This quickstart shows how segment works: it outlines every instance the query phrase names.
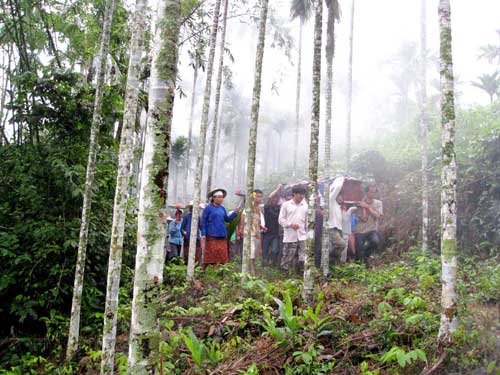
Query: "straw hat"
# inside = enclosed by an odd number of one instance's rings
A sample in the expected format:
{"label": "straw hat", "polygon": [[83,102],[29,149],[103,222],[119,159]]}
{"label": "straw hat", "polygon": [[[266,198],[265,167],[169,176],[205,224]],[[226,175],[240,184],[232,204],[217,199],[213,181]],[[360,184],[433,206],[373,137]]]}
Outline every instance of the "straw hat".
{"label": "straw hat", "polygon": [[227,194],[227,191],[225,189],[219,188],[217,188],[212,190],[207,194],[207,198],[210,199],[215,193],[219,191],[223,193],[223,197],[225,198]]}

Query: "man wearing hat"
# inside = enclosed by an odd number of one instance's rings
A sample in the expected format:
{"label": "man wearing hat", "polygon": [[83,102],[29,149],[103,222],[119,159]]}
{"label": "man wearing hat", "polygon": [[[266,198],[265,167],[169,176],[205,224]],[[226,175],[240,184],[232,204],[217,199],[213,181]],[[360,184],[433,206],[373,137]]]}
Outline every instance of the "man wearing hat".
{"label": "man wearing hat", "polygon": [[236,218],[239,210],[237,207],[232,213],[228,215],[226,209],[222,205],[223,201],[227,194],[226,190],[222,189],[214,189],[208,193],[208,198],[210,202],[204,210],[200,220],[200,224],[202,239],[202,245],[204,242],[204,250],[203,269],[209,264],[216,264],[227,263],[229,259],[227,243],[227,232],[225,222],[229,222]]}
{"label": "man wearing hat", "polygon": [[[186,208],[188,212],[184,217],[181,225],[181,229],[184,240],[183,248],[184,250],[183,256],[186,266],[188,262],[189,249],[190,237],[192,218],[193,205],[193,201],[190,201]],[[195,257],[195,261],[199,264],[201,259],[201,254],[200,237],[199,224],[198,226]]]}

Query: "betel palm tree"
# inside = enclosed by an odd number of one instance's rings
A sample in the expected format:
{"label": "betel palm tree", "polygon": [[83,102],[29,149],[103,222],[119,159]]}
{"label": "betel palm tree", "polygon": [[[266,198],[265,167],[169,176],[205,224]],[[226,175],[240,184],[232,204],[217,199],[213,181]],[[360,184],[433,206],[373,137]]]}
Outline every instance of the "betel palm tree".
{"label": "betel palm tree", "polygon": [[103,122],[102,106],[105,77],[110,41],[112,21],[115,5],[115,0],[106,0],[105,11],[101,36],[96,75],[97,77],[95,94],[93,115],[91,127],[89,149],[85,181],[79,239],[73,293],[68,341],[66,352],[66,356],[67,360],[72,359],[78,347],[81,301],[82,295],[89,225],[89,218],[95,181],[96,164],[99,132]]}
{"label": "betel palm tree", "polygon": [[297,72],[296,99],[295,137],[294,142],[293,171],[293,176],[297,176],[297,158],[298,146],[299,130],[300,108],[301,75],[302,51],[302,36],[304,23],[311,17],[312,11],[312,0],[291,0],[290,15],[292,20],[299,18],[300,23],[299,36],[299,46],[298,51]]}
{"label": "betel palm tree", "polygon": [[333,61],[335,50],[335,22],[340,19],[340,12],[338,0],[326,0],[326,4],[328,9],[327,28],[327,38],[325,47],[325,51],[327,66],[326,99],[325,134],[325,145],[324,166],[325,188],[325,197],[323,209],[323,224],[322,245],[321,266],[324,276],[328,275],[329,261],[328,236],[328,223],[327,219],[329,214],[328,183],[328,178],[332,175],[333,171],[331,167],[331,129],[332,107],[333,71]]}
{"label": "betel palm tree", "polygon": [[101,367],[101,375],[113,374],[117,321],[118,300],[122,259],[124,230],[129,192],[129,186],[134,147],[134,131],[138,109],[140,84],[141,60],[144,45],[144,33],[146,29],[146,16],[147,0],[137,0],[134,15],[134,19],[131,27],[132,35],[130,45],[130,54],[125,99],[122,134],[120,139],[119,162],[114,202],[113,217],[108,268],[107,284],[103,330],[102,356]]}
{"label": "betel palm tree", "polygon": [[251,247],[251,228],[253,212],[253,197],[250,193],[254,190],[255,163],[256,157],[257,135],[259,116],[260,100],[262,77],[263,60],[265,47],[265,41],[267,17],[269,0],[261,0],[261,4],[259,24],[258,41],[256,52],[255,63],[254,85],[253,92],[251,110],[251,121],[249,133],[248,159],[247,166],[247,187],[248,197],[245,203],[245,213],[246,217],[245,226],[245,233],[244,246],[242,256],[242,281],[246,280],[249,270],[249,264]]}
{"label": "betel palm tree", "polygon": [[347,110],[347,115],[346,138],[346,172],[349,172],[350,168],[351,156],[351,130],[352,108],[352,100],[353,78],[353,51],[354,29],[355,4],[355,0],[352,0],[351,11],[350,37],[349,40],[350,48],[349,57],[348,80],[348,87]]}
{"label": "betel palm tree", "polygon": [[182,9],[180,0],[160,0],[157,6],[157,19],[153,42],[147,125],[145,138],[137,230],[137,247],[134,276],[134,282],[128,356],[128,370],[130,374],[155,374],[160,358],[160,347],[161,335],[158,319],[160,304],[160,290],[163,278],[163,269],[165,257],[164,245],[166,228],[165,193],[168,187],[168,172],[170,152],[170,142],[173,108],[176,89],[178,56]]}
{"label": "betel palm tree", "polygon": [[190,163],[192,147],[192,136],[194,116],[194,110],[196,101],[197,85],[199,72],[200,68],[204,69],[203,63],[203,59],[205,44],[204,36],[200,36],[195,51],[190,54],[192,61],[191,65],[193,68],[193,80],[191,98],[191,102],[189,122],[188,139],[185,162],[184,168],[183,189],[183,199],[187,198],[186,197],[187,191],[187,186],[191,167]]}
{"label": "betel palm tree", "polygon": [[179,201],[178,186],[181,181],[180,174],[180,170],[183,164],[186,155],[188,139],[183,136],[179,136],[173,143],[171,149],[171,162],[173,174],[172,181],[173,179],[173,199],[177,202]]}
{"label": "betel palm tree", "polygon": [[207,193],[212,187],[212,183],[214,172],[214,168],[216,157],[216,146],[218,130],[220,126],[219,121],[219,112],[222,82],[224,63],[225,40],[226,36],[227,19],[229,0],[224,0],[224,8],[219,55],[219,63],[216,84],[214,114],[209,152],[207,180]]}
{"label": "betel palm tree", "polygon": [[[495,45],[489,44],[486,46],[481,47],[481,52],[480,58],[484,58],[488,60],[491,64],[492,63],[496,60],[497,64],[500,64],[500,45]],[[500,37],[500,29],[496,30],[496,31],[499,37]]]}
{"label": "betel palm tree", "polygon": [[[308,220],[308,233],[314,233],[315,227],[316,198],[318,195],[317,183],[318,175],[318,148],[320,117],[321,69],[322,28],[322,16],[323,0],[316,0],[315,5],[314,39],[312,83],[312,108],[311,129],[309,163],[309,177],[310,189]],[[314,298],[314,236],[308,234],[307,240],[303,281],[304,285],[303,294],[304,300],[307,304],[311,304]]]}
{"label": "betel palm tree", "polygon": [[420,124],[421,146],[421,160],[422,182],[422,252],[428,252],[428,236],[429,214],[429,209],[428,204],[429,200],[428,155],[428,127],[427,102],[427,71],[426,67],[427,57],[426,28],[426,0],[421,0],[421,29],[420,36],[421,40],[420,45],[420,59],[419,63],[420,71]]}
{"label": "betel palm tree", "polygon": [[457,312],[456,278],[457,272],[457,240],[456,225],[457,221],[456,200],[456,188],[457,182],[455,144],[455,121],[454,84],[452,50],[451,15],[450,0],[440,0],[438,8],[440,31],[440,70],[441,92],[441,144],[442,158],[441,187],[441,251],[442,276],[441,323],[438,336],[438,342],[440,346],[446,346],[453,342],[453,335],[457,328],[458,321]]}
{"label": "betel palm tree", "polygon": [[472,86],[476,87],[484,91],[489,95],[490,99],[490,104],[493,103],[495,95],[498,97],[500,90],[500,70],[490,74],[485,73],[478,77],[478,81],[472,82]]}
{"label": "betel palm tree", "polygon": [[[216,0],[214,5],[213,16],[213,20],[210,33],[210,46],[207,64],[205,89],[204,93],[202,113],[200,128],[199,143],[194,184],[193,210],[192,215],[192,227],[197,229],[199,218],[199,207],[201,195],[201,184],[204,161],[205,153],[205,149],[210,103],[214,60],[219,20],[219,15],[221,4],[221,0]],[[188,257],[187,276],[188,280],[192,281],[194,277],[196,242],[197,231],[191,231],[189,253]]]}

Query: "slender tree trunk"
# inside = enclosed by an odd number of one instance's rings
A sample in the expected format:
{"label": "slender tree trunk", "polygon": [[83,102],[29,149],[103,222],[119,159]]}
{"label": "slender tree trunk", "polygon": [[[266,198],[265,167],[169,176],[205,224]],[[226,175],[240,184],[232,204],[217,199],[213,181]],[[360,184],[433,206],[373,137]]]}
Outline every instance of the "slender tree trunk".
{"label": "slender tree trunk", "polygon": [[144,31],[146,27],[146,20],[147,0],[137,0],[132,31],[132,37],[130,45],[130,53],[127,82],[125,97],[125,106],[120,144],[118,173],[115,193],[113,219],[108,267],[107,285],[103,332],[101,372],[102,375],[113,373],[117,323],[117,317],[119,290],[122,260],[124,228],[127,210],[127,206],[134,147],[134,132],[138,105],[139,81],[141,66],[141,58],[144,40]]}
{"label": "slender tree trunk", "polygon": [[136,125],[135,127],[136,131],[134,136],[134,140],[133,173],[134,182],[130,188],[130,194],[136,201],[136,207],[138,202],[140,186],[140,177],[142,161],[143,145],[143,140],[145,132],[146,121],[141,122],[142,112],[142,108],[138,107],[136,115]]}
{"label": "slender tree trunk", "polygon": [[251,246],[251,231],[253,212],[253,195],[251,194],[254,189],[255,168],[257,141],[258,126],[260,102],[262,74],[265,45],[265,38],[268,9],[269,0],[261,0],[261,6],[259,24],[258,44],[256,49],[255,68],[254,83],[251,113],[251,124],[249,132],[249,139],[246,186],[247,196],[245,204],[245,236],[243,244],[242,261],[242,280],[245,281],[248,277]]}
{"label": "slender tree trunk", "polygon": [[281,164],[281,153],[282,147],[281,149],[282,139],[282,134],[280,131],[278,134],[278,143],[276,147],[278,152],[277,153],[277,170],[279,171]]}
{"label": "slender tree trunk", "polygon": [[321,246],[321,267],[323,276],[327,276],[329,272],[328,223],[329,211],[329,179],[332,175],[331,158],[331,137],[332,99],[333,77],[333,62],[335,43],[335,29],[336,1],[332,0],[328,5],[327,36],[325,51],[327,67],[326,100],[325,132],[324,178],[324,194],[323,217],[322,248]]}
{"label": "slender tree trunk", "polygon": [[179,178],[178,180],[179,170],[176,163],[179,161],[174,161],[176,162],[172,163],[173,174],[172,178],[173,186],[173,199],[175,202],[179,202],[178,191],[178,186]]}
{"label": "slender tree trunk", "polygon": [[353,75],[353,46],[354,28],[355,6],[355,0],[352,0],[351,14],[350,35],[349,43],[350,45],[349,61],[348,78],[348,93],[347,112],[346,141],[346,171],[348,174],[350,170],[351,154],[351,130],[352,108],[352,97]]}
{"label": "slender tree trunk", "polygon": [[456,190],[457,180],[455,146],[455,118],[454,95],[454,83],[452,53],[451,13],[449,0],[440,0],[438,9],[440,28],[440,66],[441,88],[441,122],[442,169],[441,178],[442,182],[441,195],[441,253],[442,271],[441,324],[438,336],[438,342],[442,345],[453,343],[453,334],[457,328],[457,303],[456,284],[457,264],[456,211]]}
{"label": "slender tree trunk", "polygon": [[428,201],[429,203],[428,164],[428,127],[427,104],[427,96],[426,61],[426,52],[427,48],[426,39],[426,0],[421,0],[421,47],[420,66],[421,70],[420,74],[421,84],[420,122],[421,138],[421,159],[422,181],[422,250],[427,253],[428,249],[428,238],[429,216]]}
{"label": "slender tree trunk", "polygon": [[309,194],[308,231],[303,280],[304,285],[303,296],[305,303],[310,305],[314,299],[314,242],[315,222],[316,200],[318,196],[317,182],[318,176],[318,146],[320,119],[321,78],[321,58],[322,36],[322,16],[323,0],[317,0],[315,6],[314,45],[314,50],[312,80],[312,114],[309,161],[309,181],[310,185]]}
{"label": "slender tree trunk", "polygon": [[296,94],[296,102],[295,125],[296,125],[295,130],[294,148],[293,171],[293,177],[297,177],[298,149],[299,130],[300,118],[300,102],[301,80],[301,72],[302,50],[302,39],[304,20],[300,17],[299,41],[298,58],[297,71]]}
{"label": "slender tree trunk", "polygon": [[196,95],[196,90],[198,75],[199,68],[199,64],[197,56],[195,58],[195,64],[193,77],[193,81],[191,101],[189,124],[188,139],[184,175],[183,196],[186,197],[187,195],[187,188],[191,165],[190,161],[191,157],[192,139],[193,122],[194,116],[194,111]]}
{"label": "slender tree trunk", "polygon": [[215,98],[214,116],[212,130],[211,140],[209,152],[207,183],[207,193],[212,187],[212,180],[214,172],[215,156],[215,148],[217,139],[217,135],[219,126],[218,122],[221,91],[223,71],[224,61],[224,54],[227,19],[229,0],[224,0],[224,8],[222,29],[221,33],[219,65],[218,68]]}
{"label": "slender tree trunk", "polygon": [[165,254],[164,247],[167,213],[165,207],[165,192],[168,186],[168,171],[170,159],[172,117],[177,74],[178,46],[180,30],[181,8],[181,0],[164,0],[159,2],[157,11],[158,17],[153,47],[149,96],[149,106],[142,174],[142,183],[140,197],[138,219],[137,246],[130,331],[128,362],[130,374],[156,374],[160,357],[159,353],[161,336],[159,326],[160,288],[162,283]]}
{"label": "slender tree trunk", "polygon": [[237,147],[238,143],[236,138],[234,141],[233,157],[232,176],[232,184],[233,190],[236,186],[237,181],[236,178],[236,168],[237,158],[238,152]]}
{"label": "slender tree trunk", "polygon": [[199,143],[194,187],[192,222],[190,237],[190,243],[188,256],[187,277],[188,280],[193,280],[194,276],[195,256],[198,223],[199,221],[199,207],[201,195],[201,187],[205,150],[210,102],[212,77],[217,35],[218,30],[219,16],[221,4],[221,0],[216,0],[213,13],[213,22],[210,37],[210,44],[209,57],[207,63],[207,72],[200,129]]}
{"label": "slender tree trunk", "polygon": [[[222,107],[218,110],[220,111],[217,129],[216,143],[215,148],[215,163],[218,167],[220,156],[219,151],[221,140],[221,133],[222,129],[223,119]],[[219,168],[215,168],[214,170],[213,177],[214,180],[217,180]]]}
{"label": "slender tree trunk", "polygon": [[100,56],[97,67],[97,78],[93,116],[90,134],[90,140],[84,192],[80,231],[76,266],[74,284],[68,342],[66,354],[67,361],[71,359],[78,348],[80,318],[81,302],[85,265],[91,204],[94,186],[97,152],[98,145],[97,141],[100,129],[103,121],[102,114],[102,102],[104,82],[104,76],[106,69],[107,57],[109,49],[112,20],[115,4],[115,0],[107,0],[105,9],[99,54]]}
{"label": "slender tree trunk", "polygon": [[264,164],[264,175],[267,177],[269,173],[269,169],[271,150],[271,145],[272,139],[271,134],[268,134],[266,144],[266,158],[267,158]]}

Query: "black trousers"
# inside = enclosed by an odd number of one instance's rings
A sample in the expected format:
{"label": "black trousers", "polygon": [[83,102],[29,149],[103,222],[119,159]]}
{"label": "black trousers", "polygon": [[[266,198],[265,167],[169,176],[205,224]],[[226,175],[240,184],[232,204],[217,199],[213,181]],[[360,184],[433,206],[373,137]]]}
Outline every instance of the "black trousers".
{"label": "black trousers", "polygon": [[366,260],[369,256],[379,249],[381,242],[380,234],[376,231],[372,231],[364,233],[355,233],[355,245],[356,249],[355,260]]}

